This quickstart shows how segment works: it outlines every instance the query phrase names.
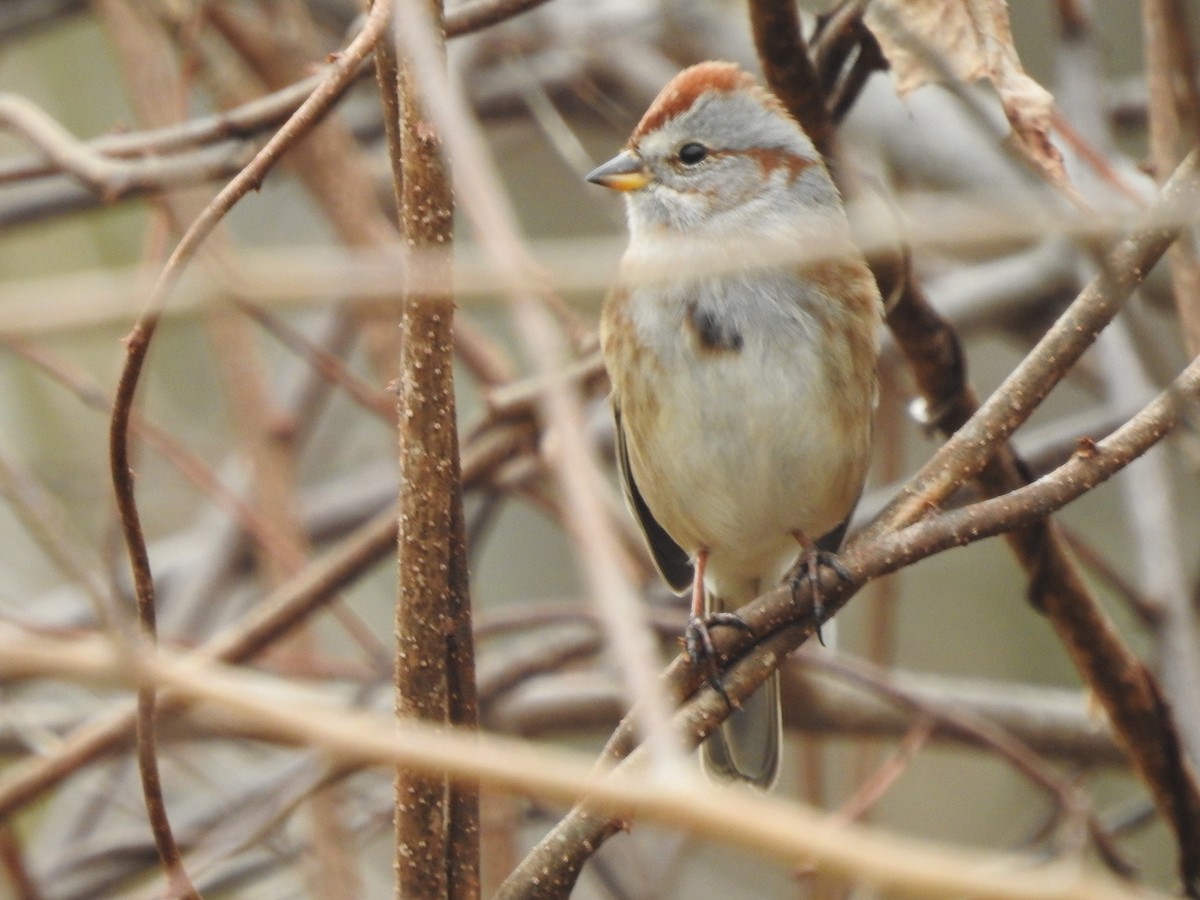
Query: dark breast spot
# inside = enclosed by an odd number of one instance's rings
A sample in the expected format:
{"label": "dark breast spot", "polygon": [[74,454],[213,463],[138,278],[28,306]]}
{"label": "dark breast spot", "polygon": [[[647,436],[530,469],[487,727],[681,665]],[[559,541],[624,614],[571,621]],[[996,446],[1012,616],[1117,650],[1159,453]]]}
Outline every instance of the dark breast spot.
{"label": "dark breast spot", "polygon": [[743,345],[743,338],[732,321],[722,318],[712,310],[699,308],[696,304],[691,304],[688,308],[687,320],[695,334],[701,349],[712,352],[733,352],[741,350]]}

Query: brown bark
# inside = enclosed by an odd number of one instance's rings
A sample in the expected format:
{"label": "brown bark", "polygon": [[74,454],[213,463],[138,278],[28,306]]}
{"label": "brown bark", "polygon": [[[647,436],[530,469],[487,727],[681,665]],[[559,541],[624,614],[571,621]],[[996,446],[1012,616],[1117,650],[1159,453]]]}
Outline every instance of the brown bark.
{"label": "brown bark", "polygon": [[[454,200],[437,130],[423,111],[419,87],[409,66],[397,62],[394,47],[381,45],[377,58],[386,111],[398,111],[399,121],[387,123],[402,233],[407,248],[422,252],[422,263],[444,288],[436,293],[405,292],[402,321],[401,373],[398,383],[400,494],[398,565],[400,589],[397,611],[396,716],[475,727],[477,714],[465,536],[453,376],[453,309],[451,251]],[[479,812],[477,787],[400,769],[396,779],[397,896],[474,898],[479,894]],[[439,23],[443,20],[440,2],[430,6]]]}

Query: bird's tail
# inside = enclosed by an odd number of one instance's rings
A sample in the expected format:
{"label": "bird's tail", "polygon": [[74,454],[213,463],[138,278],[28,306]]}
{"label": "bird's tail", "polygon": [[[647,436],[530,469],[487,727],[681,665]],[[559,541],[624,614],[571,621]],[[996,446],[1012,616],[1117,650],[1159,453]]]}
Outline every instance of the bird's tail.
{"label": "bird's tail", "polygon": [[[760,688],[743,701],[741,708],[733,712],[701,746],[700,755],[703,770],[715,779],[722,781],[743,781],[765,790],[773,786],[779,774],[782,732],[779,672],[771,674]],[[706,613],[722,611],[726,605],[708,595],[706,599]],[[748,591],[749,598],[754,598],[756,591]]]}
{"label": "bird's tail", "polygon": [[778,671],[772,673],[761,687],[743,702],[741,709],[732,713],[702,745],[700,754],[703,770],[718,780],[748,782],[764,790],[769,789],[776,781],[779,770],[782,726]]}

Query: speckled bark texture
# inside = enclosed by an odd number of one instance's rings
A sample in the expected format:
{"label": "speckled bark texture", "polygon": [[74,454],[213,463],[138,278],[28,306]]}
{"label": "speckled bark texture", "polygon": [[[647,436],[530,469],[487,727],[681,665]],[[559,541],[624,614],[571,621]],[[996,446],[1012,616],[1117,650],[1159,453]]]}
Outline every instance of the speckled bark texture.
{"label": "speckled bark texture", "polygon": [[[396,715],[474,727],[477,715],[452,353],[453,306],[451,244],[454,207],[449,178],[434,125],[422,114],[420,92],[408,67],[398,65],[391,45],[377,54],[386,110],[399,112],[388,119],[401,229],[406,248],[419,251],[429,267],[440,290],[425,294],[405,293],[402,321],[401,371],[398,379],[400,492],[399,501]],[[396,779],[397,897],[478,897],[478,790],[401,770]],[[433,12],[441,20],[440,3],[434,3]]]}

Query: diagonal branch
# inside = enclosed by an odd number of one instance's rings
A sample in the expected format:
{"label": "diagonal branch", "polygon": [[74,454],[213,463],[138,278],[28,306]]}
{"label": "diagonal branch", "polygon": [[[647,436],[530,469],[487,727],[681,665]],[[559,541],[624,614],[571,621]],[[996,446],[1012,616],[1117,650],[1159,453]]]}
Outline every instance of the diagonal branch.
{"label": "diagonal branch", "polygon": [[[1044,477],[1015,508],[998,496],[988,514],[999,516],[986,534],[972,507],[937,517],[936,523],[912,525],[932,508],[915,498],[945,498],[955,486],[983,469],[998,442],[1017,427],[1016,410],[1027,415],[1079,355],[1164,252],[1179,230],[1159,223],[1186,221],[1187,211],[1200,205],[1200,156],[1193,153],[1177,171],[1142,221],[1152,223],[1122,239],[1107,258],[1107,265],[1008,380],[909,483],[885,513],[845,551],[842,558],[854,579],[852,588],[833,579],[823,585],[824,604],[831,615],[841,608],[864,581],[887,574],[936,552],[1030,524],[1095,486],[1157,441],[1173,423],[1173,394],[1164,395],[1138,425],[1140,442],[1122,457],[1101,452],[1086,483],[1070,468],[1062,487]],[[1097,691],[1133,763],[1175,831],[1181,847],[1181,869],[1191,872],[1200,820],[1200,798],[1153,680],[1093,603],[1074,609],[1070,601],[1087,594],[1077,581],[1050,593],[1043,587],[1074,575],[1059,569],[1042,576],[1040,597],[1054,612],[1053,619],[1089,684]],[[500,897],[527,896],[536,884],[539,898],[562,896],[574,882],[587,859],[622,823],[580,804],[550,832],[506,882]],[[762,641],[726,671],[724,686],[735,703],[747,697],[814,629],[806,592],[794,598],[788,589],[776,589],[739,612]],[[711,690],[701,690],[677,717],[692,742],[701,739],[729,714],[724,702]],[[681,657],[664,674],[668,692],[682,700],[694,691],[700,682]],[[604,747],[603,762],[614,763],[632,753],[636,740],[628,715]],[[750,639],[722,634],[716,640],[722,652],[745,653]],[[907,540],[916,533],[903,527],[937,529],[935,544]],[[1178,387],[1194,391],[1194,365]],[[1131,678],[1131,687],[1113,683]]]}
{"label": "diagonal branch", "polygon": [[800,27],[799,14],[796,4],[777,0],[749,0],[749,15],[757,53],[769,86],[802,125],[819,152],[827,158],[831,156],[835,132],[820,86],[816,69],[810,59]]}

